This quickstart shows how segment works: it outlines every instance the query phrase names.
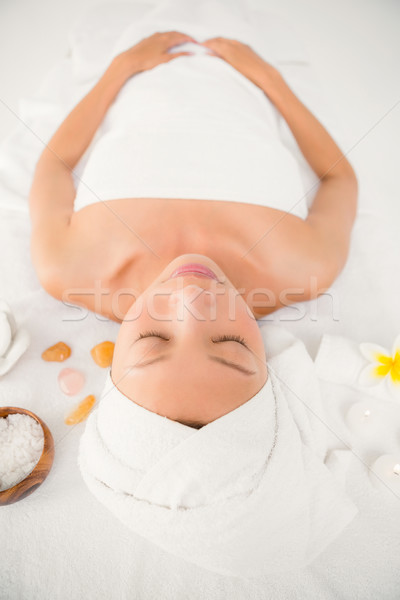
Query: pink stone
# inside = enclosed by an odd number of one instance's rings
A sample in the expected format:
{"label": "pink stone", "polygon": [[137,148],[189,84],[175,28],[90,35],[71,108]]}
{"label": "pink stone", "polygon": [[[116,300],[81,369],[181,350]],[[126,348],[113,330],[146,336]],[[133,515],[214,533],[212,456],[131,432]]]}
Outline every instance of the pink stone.
{"label": "pink stone", "polygon": [[85,377],[81,372],[71,368],[65,368],[60,371],[58,377],[58,381],[60,388],[64,394],[69,395],[74,395],[78,393],[82,388],[85,382]]}

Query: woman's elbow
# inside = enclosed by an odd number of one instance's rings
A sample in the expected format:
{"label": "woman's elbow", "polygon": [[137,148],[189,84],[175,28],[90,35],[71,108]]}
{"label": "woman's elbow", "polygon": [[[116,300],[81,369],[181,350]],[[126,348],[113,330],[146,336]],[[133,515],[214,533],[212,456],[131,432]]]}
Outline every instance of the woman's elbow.
{"label": "woman's elbow", "polygon": [[348,162],[349,166],[348,170],[344,176],[346,181],[346,185],[348,186],[348,190],[349,204],[351,204],[350,216],[351,222],[351,228],[353,225],[357,214],[358,202],[359,185],[357,176],[352,166]]}
{"label": "woman's elbow", "polygon": [[342,243],[335,248],[331,248],[325,255],[322,251],[316,260],[313,261],[310,271],[310,278],[309,299],[314,299],[329,289],[337,279],[345,267],[347,262],[350,250],[350,243],[346,244]]}

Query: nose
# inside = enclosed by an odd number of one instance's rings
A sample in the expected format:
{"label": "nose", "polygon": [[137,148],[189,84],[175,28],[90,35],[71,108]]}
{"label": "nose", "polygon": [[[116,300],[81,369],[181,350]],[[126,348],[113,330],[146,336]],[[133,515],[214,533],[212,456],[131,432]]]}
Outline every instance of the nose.
{"label": "nose", "polygon": [[195,284],[190,284],[182,288],[178,288],[172,292],[169,301],[170,306],[176,309],[180,308],[182,310],[187,309],[189,313],[193,314],[196,311],[202,315],[206,316],[205,312],[209,313],[209,308],[215,305],[215,295],[214,293]]}

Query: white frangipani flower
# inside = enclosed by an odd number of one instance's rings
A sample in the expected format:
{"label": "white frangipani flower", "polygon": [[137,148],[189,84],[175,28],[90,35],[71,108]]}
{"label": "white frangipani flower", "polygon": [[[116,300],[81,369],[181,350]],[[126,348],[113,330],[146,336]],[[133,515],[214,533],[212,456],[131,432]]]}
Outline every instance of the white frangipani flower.
{"label": "white frangipani flower", "polygon": [[362,370],[359,376],[359,383],[362,385],[376,385],[385,379],[390,389],[391,393],[400,398],[400,335],[398,335],[394,341],[391,354],[386,348],[379,345],[371,343],[364,343],[360,344],[360,350],[363,355],[370,363]]}

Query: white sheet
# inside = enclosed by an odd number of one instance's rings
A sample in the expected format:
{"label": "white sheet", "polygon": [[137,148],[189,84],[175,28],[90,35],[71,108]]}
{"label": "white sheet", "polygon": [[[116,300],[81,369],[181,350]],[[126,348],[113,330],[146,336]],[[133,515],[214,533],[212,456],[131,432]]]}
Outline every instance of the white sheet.
{"label": "white sheet", "polygon": [[[77,401],[62,396],[57,386],[57,375],[63,366],[82,368],[88,376],[82,395],[101,392],[105,373],[91,359],[90,350],[95,344],[106,339],[115,340],[119,325],[90,312],[83,320],[76,320],[77,310],[51,298],[40,287],[29,260],[29,223],[26,206],[33,168],[44,146],[21,122],[3,144],[0,154],[0,268],[1,296],[11,304],[18,321],[29,330],[32,340],[31,346],[19,362],[0,382],[0,404],[25,407],[37,413],[50,427],[56,443],[55,462],[45,483],[27,499],[0,509],[0,595],[9,599],[26,598],[127,598],[175,600],[231,598],[236,600],[276,598],[304,600],[354,598],[391,600],[397,598],[400,581],[399,558],[399,500],[385,502],[369,485],[365,466],[354,457],[348,477],[349,487],[361,513],[345,533],[307,569],[271,580],[267,589],[244,584],[233,578],[218,576],[174,558],[128,531],[96,501],[85,488],[76,463],[78,442],[84,425],[69,428],[63,424],[63,417]],[[379,215],[378,199],[363,197],[348,264],[332,289],[335,294],[337,311],[331,314],[329,297],[282,310],[268,319],[279,322],[301,338],[314,356],[323,332],[341,334],[358,341],[373,341],[389,347],[400,327],[399,299],[399,247],[392,234],[394,229]],[[143,6],[114,3],[94,10],[70,36],[72,55],[56,65],[33,98],[24,98],[20,104],[20,117],[44,142],[49,139],[58,125],[95,81],[83,78],[100,56],[105,58],[117,35]],[[297,40],[278,19],[271,16],[265,35],[271,42],[277,64],[294,88],[341,142],[345,142],[323,100],[309,65],[293,63],[306,60]],[[65,365],[45,363],[39,358],[42,350],[59,340],[69,343],[74,353]],[[344,403],[330,386],[326,399],[342,416]],[[385,439],[371,449],[371,455],[384,453]],[[286,130],[287,144],[294,144]]]}

